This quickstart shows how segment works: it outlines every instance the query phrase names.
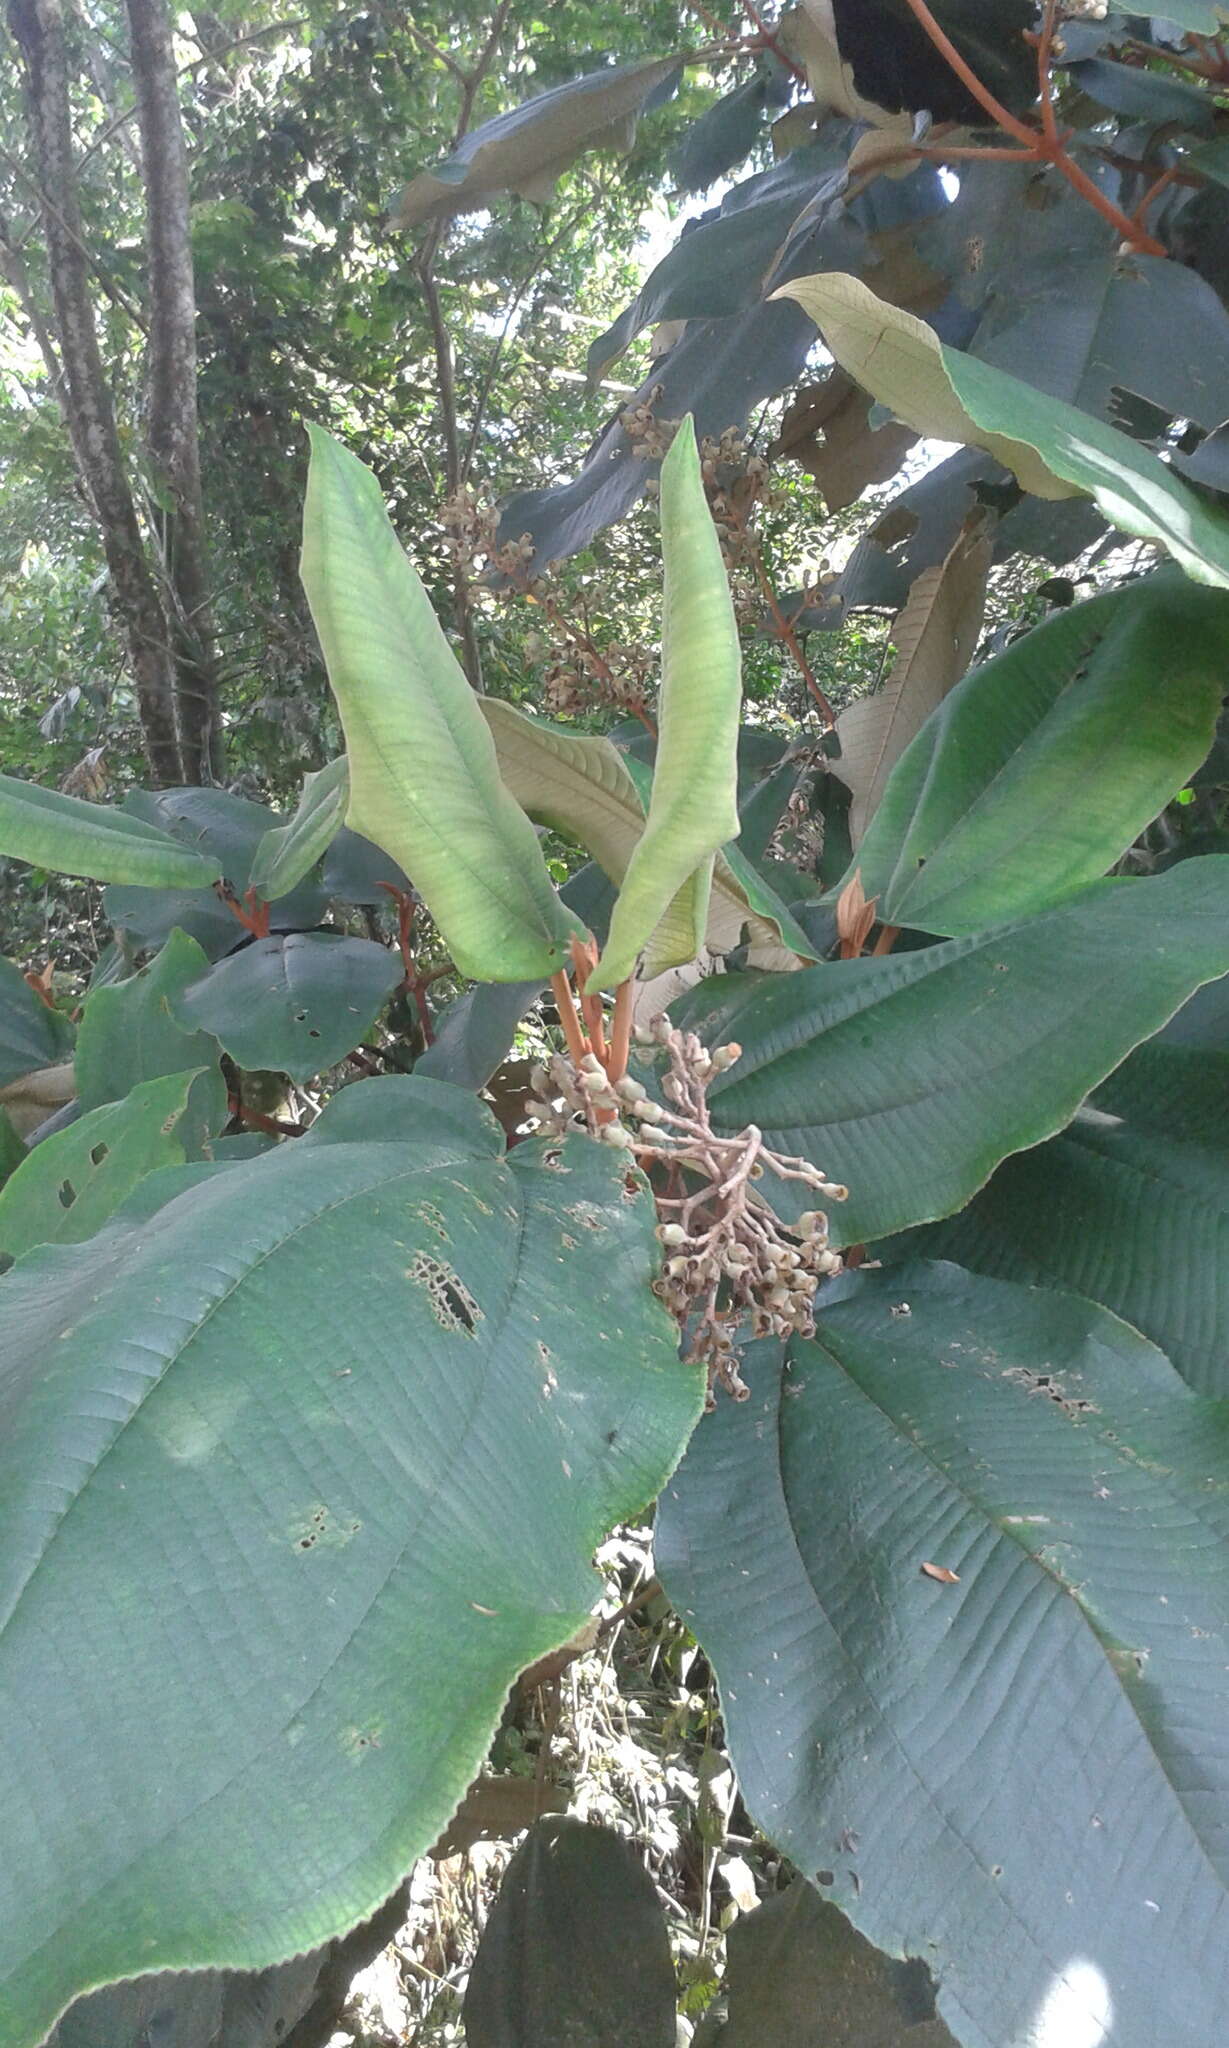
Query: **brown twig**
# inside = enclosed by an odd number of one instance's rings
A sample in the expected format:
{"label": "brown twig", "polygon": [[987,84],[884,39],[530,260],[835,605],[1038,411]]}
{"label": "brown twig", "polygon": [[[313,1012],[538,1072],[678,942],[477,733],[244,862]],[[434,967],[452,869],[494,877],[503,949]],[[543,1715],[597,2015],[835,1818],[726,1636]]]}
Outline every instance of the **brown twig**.
{"label": "brown twig", "polygon": [[425,976],[420,974],[412,948],[412,932],[417,906],[414,898],[394,884],[381,881],[377,885],[391,896],[398,911],[398,944],[405,973],[403,986],[413,999],[417,1011],[425,1045],[429,1047],[434,1041],[434,1026],[425,991],[432,981],[439,978],[446,968]]}
{"label": "brown twig", "polygon": [[[924,0],[906,0],[906,4],[937,50],[995,124],[1024,146],[1025,151],[1040,164],[1051,164],[1115,229],[1123,241],[1140,253],[1164,257],[1165,248],[1105,196],[1067,152],[1067,137],[1058,129],[1052,106],[1052,52],[1054,0],[1047,0],[1048,37],[1044,28],[1038,40],[1039,78],[1043,127],[1038,131],[1010,112],[978,77],[939,24]],[[917,154],[931,154],[919,146]]]}
{"label": "brown twig", "polygon": [[765,22],[753,0],[742,0],[744,11],[755,26],[761,45],[770,50],[787,69],[806,86],[810,83],[805,68],[789,55],[781,45],[776,31]]}

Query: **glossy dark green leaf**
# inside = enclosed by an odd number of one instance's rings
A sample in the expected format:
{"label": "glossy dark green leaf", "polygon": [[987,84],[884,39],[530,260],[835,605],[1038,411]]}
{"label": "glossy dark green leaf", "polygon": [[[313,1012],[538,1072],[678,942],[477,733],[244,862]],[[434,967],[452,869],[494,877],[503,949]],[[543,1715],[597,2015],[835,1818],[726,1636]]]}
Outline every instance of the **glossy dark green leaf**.
{"label": "glossy dark green leaf", "polygon": [[510,1049],[519,1023],[543,988],[540,982],[479,984],[459,996],[437,1019],[433,1043],[415,1063],[415,1073],[447,1082],[460,1088],[475,1091],[483,1088]]}
{"label": "glossy dark green leaf", "polygon": [[0,1088],[32,1071],[61,1062],[70,1052],[74,1034],[69,1019],[43,1002],[12,961],[0,957]]}
{"label": "glossy dark green leaf", "polygon": [[665,1921],[653,1882],[637,1847],[609,1829],[551,1815],[536,1822],[510,1862],[471,1969],[463,2008],[467,2048],[542,2048],[546,2042],[568,2043],[568,2048],[675,2048],[676,1987]]}
{"label": "glossy dark green leaf", "polygon": [[1218,2037],[1229,1984],[1229,1749],[1229,1406],[1197,1397],[1145,1339],[1093,1304],[921,1263],[840,1283],[814,1342],[795,1345],[786,1371],[767,1344],[749,1361],[750,1403],[722,1406],[700,1429],[658,1512],[655,1559],[668,1592],[716,1668],[730,1752],[754,1820],[879,1948],[926,1959],[938,1985],[938,2010],[963,2048],[1046,2048],[1075,2041],[1099,2048],[1204,2048]]}
{"label": "glossy dark green leaf", "polygon": [[358,1044],[404,974],[397,954],[371,941],[319,933],[292,933],[259,940],[216,964],[170,997],[171,1014],[188,1031],[211,1033],[240,1066],[288,1073],[292,1079],[305,1080],[335,1064]]}
{"label": "glossy dark green leaf", "polygon": [[[1182,864],[1156,879],[1096,883],[1071,902],[1029,920],[894,958],[824,964],[786,976],[715,976],[674,1009],[710,1046],[737,1040],[743,1057],[709,1092],[715,1121],[725,1131],[755,1123],[778,1151],[803,1154],[851,1191],[847,1204],[832,1213],[834,1239],[848,1245],[949,1214],[968,1200],[1004,1156],[1036,1144],[1067,1124],[1089,1091],[1162,1024],[1197,985],[1225,972],[1229,957],[1229,861],[1210,857]],[[808,1205],[783,1183],[771,1195],[789,1216]]]}
{"label": "glossy dark green leaf", "polygon": [[1229,596],[1168,572],[1061,611],[968,675],[939,704],[897,762],[855,857],[867,897],[877,897],[882,921],[951,937],[1059,902],[1107,871],[1202,762],[1212,744],[1224,691],[1225,650],[1229,643]]}
{"label": "glossy dark green leaf", "polygon": [[388,1078],[343,1089],[307,1137],[211,1173],[137,1221],[119,1220],[88,1245],[39,1250],[0,1282],[0,1891],[0,2037],[8,2048],[34,2048],[72,1997],[138,1969],[259,1968],[322,1943],[373,1910],[439,1834],[484,1755],[515,1673],[575,1632],[598,1590],[589,1561],[601,1534],[651,1500],[677,1459],[702,1403],[696,1374],[678,1362],[676,1332],[649,1289],[657,1258],[652,1201],[614,1154],[585,1140],[504,1150],[502,1131],[472,1098],[436,1083]]}
{"label": "glossy dark green leaf", "polygon": [[1229,1054],[1154,1043],[1141,1046],[1107,1079],[1059,1137],[1004,1162],[968,1208],[910,1241],[928,1256],[951,1259],[978,1272],[1041,1286],[1069,1288],[1114,1310],[1155,1342],[1196,1390],[1229,1398]]}

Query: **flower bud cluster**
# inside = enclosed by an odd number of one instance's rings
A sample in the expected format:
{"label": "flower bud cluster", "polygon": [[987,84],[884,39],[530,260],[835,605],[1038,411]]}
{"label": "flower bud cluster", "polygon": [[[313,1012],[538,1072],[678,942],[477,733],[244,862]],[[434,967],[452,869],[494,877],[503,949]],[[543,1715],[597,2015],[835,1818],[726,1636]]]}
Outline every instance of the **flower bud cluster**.
{"label": "flower bud cluster", "polygon": [[654,1288],[681,1327],[689,1359],[707,1361],[710,1384],[744,1400],[749,1392],[739,1373],[738,1342],[744,1336],[812,1335],[815,1292],[823,1280],[841,1270],[841,1257],[829,1246],[827,1215],[815,1206],[789,1226],[781,1221],[754,1185],[768,1172],[780,1181],[800,1183],[828,1201],[844,1201],[848,1192],[806,1161],[774,1153],[754,1125],[730,1136],[714,1131],[706,1096],[711,1083],[738,1060],[742,1048],[733,1043],[708,1050],[694,1033],[677,1031],[663,1015],[636,1037],[666,1059],[658,1100],[631,1074],[613,1082],[592,1052],[576,1066],[562,1056],[534,1070],[529,1110],[539,1129],[561,1134],[581,1122],[598,1139],[629,1153],[654,1181],[664,1266]]}

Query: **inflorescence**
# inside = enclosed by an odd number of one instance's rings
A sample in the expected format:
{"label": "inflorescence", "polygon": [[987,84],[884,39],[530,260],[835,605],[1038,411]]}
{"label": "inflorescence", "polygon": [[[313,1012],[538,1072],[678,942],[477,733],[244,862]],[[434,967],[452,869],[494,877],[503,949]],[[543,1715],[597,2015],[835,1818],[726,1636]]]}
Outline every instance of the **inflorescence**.
{"label": "inflorescence", "polygon": [[754,1185],[766,1175],[803,1184],[828,1201],[844,1201],[848,1192],[803,1159],[775,1154],[754,1124],[728,1137],[713,1129],[707,1097],[710,1083],[740,1058],[737,1043],[708,1051],[694,1033],[676,1030],[664,1014],[636,1033],[638,1043],[663,1049],[668,1059],[658,1101],[632,1074],[612,1082],[597,1055],[587,1052],[578,1065],[562,1054],[534,1070],[528,1111],[538,1129],[563,1133],[582,1125],[597,1139],[628,1152],[652,1179],[659,1216],[657,1234],[665,1253],[664,1269],[654,1288],[681,1327],[688,1361],[706,1361],[711,1395],[718,1385],[741,1401],[750,1391],[740,1376],[736,1341],[745,1323],[751,1336],[813,1335],[815,1293],[822,1280],[842,1269],[841,1255],[829,1248],[827,1215],[816,1207],[784,1225]]}

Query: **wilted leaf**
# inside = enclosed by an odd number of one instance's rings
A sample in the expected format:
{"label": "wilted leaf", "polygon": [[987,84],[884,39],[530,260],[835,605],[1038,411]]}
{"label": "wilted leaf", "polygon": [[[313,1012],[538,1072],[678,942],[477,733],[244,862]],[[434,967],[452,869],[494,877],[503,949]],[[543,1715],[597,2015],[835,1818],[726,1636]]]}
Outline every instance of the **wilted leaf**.
{"label": "wilted leaf", "polygon": [[850,705],[836,720],[841,752],[832,769],[851,789],[850,832],[855,848],[877,808],[893,766],[936,707],[964,674],[976,649],[984,613],[987,581],[993,553],[992,524],[983,512],[974,513],[945,562],[923,572],[912,587],[908,603],[891,628],[897,655],[892,669],[881,690]]}
{"label": "wilted leaf", "polygon": [[872,400],[843,369],[833,368],[821,383],[802,390],[787,409],[773,454],[796,461],[816,482],[829,511],[839,511],[858,500],[868,485],[886,481],[897,472],[919,437],[910,429],[893,422],[872,426],[870,417]]}

